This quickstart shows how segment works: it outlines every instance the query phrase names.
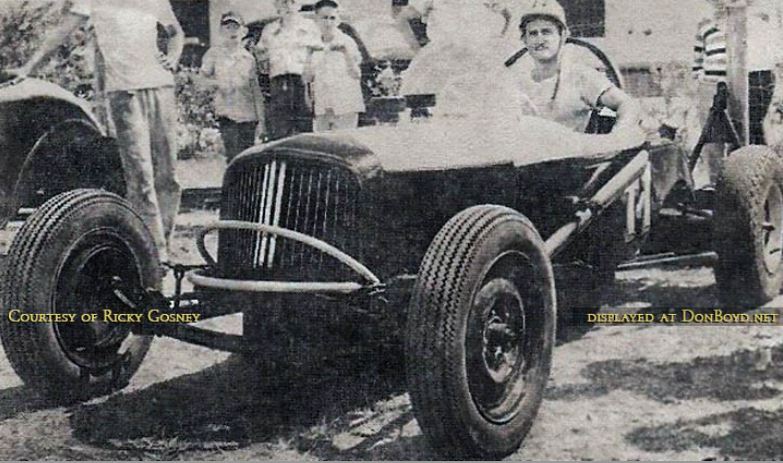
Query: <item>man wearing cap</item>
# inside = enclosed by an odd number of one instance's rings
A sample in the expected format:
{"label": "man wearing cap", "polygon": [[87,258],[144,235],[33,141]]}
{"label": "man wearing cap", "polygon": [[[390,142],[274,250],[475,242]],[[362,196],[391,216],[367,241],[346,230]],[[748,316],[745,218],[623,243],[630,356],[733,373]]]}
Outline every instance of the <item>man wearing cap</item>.
{"label": "man wearing cap", "polygon": [[302,75],[309,66],[313,51],[323,48],[319,30],[313,21],[300,15],[297,0],[275,0],[275,6],[280,17],[266,26],[257,46],[257,50],[260,61],[268,66],[270,79],[270,106],[267,112],[270,139],[277,139],[301,132],[312,131],[312,113],[306,98],[306,88]]}
{"label": "man wearing cap", "polygon": [[525,68],[517,72],[521,89],[532,101],[535,115],[560,123],[578,132],[585,132],[592,111],[601,107],[607,107],[617,112],[617,118],[613,132],[629,129],[638,129],[641,113],[638,103],[608,80],[604,74],[594,69],[563,58],[563,48],[569,32],[564,10],[556,0],[534,0],[533,5],[522,14],[519,25],[522,39],[533,61],[533,68]]}
{"label": "man wearing cap", "polygon": [[229,162],[238,154],[254,144],[255,139],[264,132],[264,104],[256,70],[256,62],[254,56],[243,47],[241,40],[243,32],[243,20],[239,14],[230,11],[223,14],[220,21],[220,31],[223,43],[210,48],[203,57],[200,72],[200,85],[216,88],[214,104],[217,118],[226,153],[226,157]]}
{"label": "man wearing cap", "polygon": [[[111,126],[115,132],[122,162],[127,190],[126,197],[146,223],[156,243],[161,261],[168,261],[167,245],[179,206],[181,188],[176,178],[175,166],[177,153],[176,134],[177,116],[173,73],[183,49],[184,36],[168,0],[68,0],[66,7],[67,11],[57,28],[50,32],[39,49],[24,66],[9,72],[21,76],[34,74],[50,55],[54,53],[73,31],[90,19],[92,23],[97,44],[96,80],[105,92]],[[158,47],[158,29],[160,25],[166,33],[166,52],[162,53]]]}

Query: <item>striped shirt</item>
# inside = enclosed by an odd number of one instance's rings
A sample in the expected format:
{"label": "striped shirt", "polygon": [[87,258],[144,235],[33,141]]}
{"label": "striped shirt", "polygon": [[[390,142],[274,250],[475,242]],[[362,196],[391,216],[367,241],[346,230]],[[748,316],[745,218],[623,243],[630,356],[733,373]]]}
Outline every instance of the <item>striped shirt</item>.
{"label": "striped shirt", "polygon": [[694,50],[694,60],[692,69],[694,78],[700,81],[714,83],[725,81],[727,74],[727,61],[725,27],[721,23],[720,27],[713,19],[705,19],[699,23]]}

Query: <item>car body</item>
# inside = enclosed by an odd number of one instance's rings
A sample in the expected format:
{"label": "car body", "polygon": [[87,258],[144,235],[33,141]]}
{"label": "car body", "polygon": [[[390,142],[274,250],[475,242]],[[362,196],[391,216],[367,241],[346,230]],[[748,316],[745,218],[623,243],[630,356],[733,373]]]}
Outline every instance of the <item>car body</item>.
{"label": "car body", "polygon": [[[275,143],[249,149],[229,167],[224,178],[221,220],[263,221],[264,208],[280,209],[280,220],[269,219],[269,224],[298,231],[332,242],[343,243],[343,235],[354,241],[346,247],[385,279],[402,274],[415,274],[427,248],[443,224],[460,211],[476,204],[498,204],[522,212],[533,221],[543,236],[549,236],[565,223],[582,204],[634,156],[646,150],[657,166],[675,164],[681,154],[669,142],[654,147],[634,146],[589,157],[577,152],[554,153],[545,136],[533,135],[537,128],[555,128],[547,123],[513,133],[514,139],[502,141],[504,145],[525,147],[514,152],[481,149],[475,133],[466,140],[465,133],[472,133],[472,125],[456,122],[441,125],[418,123],[395,127],[371,127],[331,134],[303,134]],[[252,275],[255,269],[274,277],[289,276],[289,272],[268,271],[271,265],[236,261],[230,250],[233,239],[222,240],[220,261],[238,274]],[[644,237],[643,228],[630,225],[628,240],[640,242]],[[306,196],[319,188],[321,199],[307,210]],[[279,249],[273,258],[273,264],[288,262],[287,250]],[[290,271],[311,273],[294,258]],[[669,185],[661,184],[661,188],[668,188],[679,179],[669,178]],[[260,197],[267,197],[267,203],[258,204]],[[237,250],[238,256],[247,257],[243,250]],[[323,279],[332,277],[318,270]],[[242,198],[253,198],[246,204]]]}
{"label": "car body", "polygon": [[0,159],[0,227],[17,214],[20,208],[34,208],[59,193],[81,187],[97,187],[122,194],[125,188],[118,154],[112,138],[108,137],[87,103],[54,84],[34,79],[28,79],[18,82],[12,81],[4,83],[0,88],[0,151],[3,155]]}

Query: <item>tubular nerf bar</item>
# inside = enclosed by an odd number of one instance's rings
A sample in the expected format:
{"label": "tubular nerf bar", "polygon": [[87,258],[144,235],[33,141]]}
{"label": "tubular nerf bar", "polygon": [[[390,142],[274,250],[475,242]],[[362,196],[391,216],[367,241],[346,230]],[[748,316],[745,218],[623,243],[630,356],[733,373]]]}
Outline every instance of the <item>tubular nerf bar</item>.
{"label": "tubular nerf bar", "polygon": [[647,151],[641,151],[610,180],[587,201],[588,207],[578,212],[576,219],[563,226],[553,233],[545,242],[546,253],[552,257],[564,249],[566,245],[594,219],[604,209],[621,196],[626,188],[627,188],[642,175],[649,161],[649,155]]}
{"label": "tubular nerf bar", "polygon": [[249,230],[278,236],[303,243],[320,251],[336,259],[347,266],[366,280],[366,284],[355,282],[312,282],[227,279],[208,276],[203,274],[203,270],[199,269],[188,272],[185,276],[195,285],[210,288],[236,291],[257,292],[288,293],[338,293],[349,294],[381,285],[380,280],[365,266],[352,257],[326,242],[293,230],[265,224],[240,221],[225,220],[215,222],[204,227],[199,233],[197,239],[197,246],[202,256],[209,265],[214,266],[216,262],[206,249],[205,242],[206,235],[212,231],[221,229],[242,230]]}

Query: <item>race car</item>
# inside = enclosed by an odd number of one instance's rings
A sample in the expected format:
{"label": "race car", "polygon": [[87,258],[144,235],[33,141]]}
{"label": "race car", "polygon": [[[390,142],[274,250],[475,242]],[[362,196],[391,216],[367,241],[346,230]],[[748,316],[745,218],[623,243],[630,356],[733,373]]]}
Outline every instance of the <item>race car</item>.
{"label": "race car", "polygon": [[[783,169],[777,155],[766,147],[750,146],[734,151],[726,162],[713,214],[688,206],[687,169],[681,174],[682,151],[669,142],[630,141],[607,134],[612,118],[595,119],[594,134],[578,134],[535,117],[482,125],[466,120],[434,117],[424,121],[363,128],[324,134],[303,134],[248,149],[229,165],[223,181],[219,220],[198,232],[197,244],[205,263],[196,266],[174,265],[177,284],[173,295],[160,292],[158,252],[142,219],[122,197],[116,148],[83,104],[58,87],[33,79],[7,82],[0,90],[0,222],[27,217],[11,245],[0,287],[0,337],[13,368],[29,386],[62,403],[81,400],[124,387],[140,365],[155,334],[244,355],[264,367],[271,352],[286,352],[271,323],[296,323],[308,313],[337,305],[384,311],[403,310],[405,367],[415,417],[432,446],[446,458],[501,458],[516,451],[535,420],[550,372],[558,311],[554,266],[576,262],[586,266],[598,283],[612,276],[617,264],[639,255],[667,207],[714,221],[717,280],[725,301],[740,306],[772,299],[780,290]],[[182,314],[199,313],[199,319],[242,312],[243,335],[224,334],[193,325]],[[98,316],[105,311],[135,315],[139,323],[114,323]],[[403,101],[419,110],[422,104],[442,104],[430,96],[413,96]],[[603,53],[595,55],[619,86],[619,75]],[[39,323],[12,322],[10,312],[38,316]],[[141,315],[152,312],[181,323],[156,323]],[[211,252],[206,238],[217,232],[217,253]],[[183,277],[193,283],[194,291],[182,292]]]}

